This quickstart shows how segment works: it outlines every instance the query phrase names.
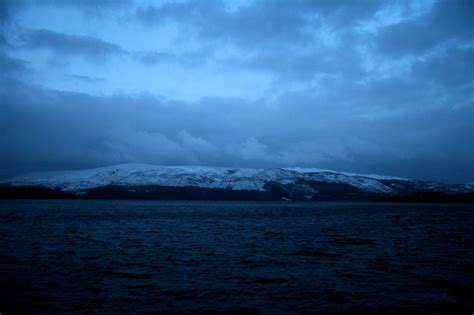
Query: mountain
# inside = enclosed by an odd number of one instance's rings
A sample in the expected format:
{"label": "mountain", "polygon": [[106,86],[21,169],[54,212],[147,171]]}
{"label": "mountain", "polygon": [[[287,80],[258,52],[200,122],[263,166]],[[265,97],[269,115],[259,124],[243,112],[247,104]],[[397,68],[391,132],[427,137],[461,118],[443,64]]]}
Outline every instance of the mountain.
{"label": "mountain", "polygon": [[387,176],[358,174],[310,168],[266,168],[260,169],[193,166],[176,166],[172,167],[141,164],[122,164],[116,166],[112,166],[83,170],[46,172],[36,173],[0,180],[0,198],[27,197],[33,194],[35,198],[44,192],[48,196],[64,198],[148,199],[235,200],[372,200],[378,198],[389,198],[415,194],[425,191],[433,191],[453,195],[459,195],[474,191],[474,184],[446,184],[435,181],[421,181]]}

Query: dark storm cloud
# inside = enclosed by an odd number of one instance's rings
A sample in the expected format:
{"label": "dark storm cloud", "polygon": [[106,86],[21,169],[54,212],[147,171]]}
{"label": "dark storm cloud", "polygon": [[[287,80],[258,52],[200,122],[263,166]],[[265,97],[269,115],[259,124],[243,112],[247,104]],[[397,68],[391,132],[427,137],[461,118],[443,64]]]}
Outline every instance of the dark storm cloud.
{"label": "dark storm cloud", "polygon": [[120,53],[121,49],[119,46],[97,38],[86,36],[71,35],[42,29],[34,29],[26,32],[22,37],[23,47],[29,49],[46,49],[58,56],[67,57],[75,56],[97,61],[97,60],[104,61],[108,56]]}
{"label": "dark storm cloud", "polygon": [[[0,143],[7,151],[1,158],[2,173],[42,168],[80,167],[129,161],[163,163],[163,164],[196,162],[217,150],[213,145],[198,137],[192,136],[186,131],[186,127],[192,128],[195,123],[200,125],[204,122],[195,122],[196,111],[187,112],[186,107],[179,104],[167,104],[146,96],[130,97],[125,96],[95,97],[84,94],[50,90],[13,81],[4,81],[3,84],[10,92],[2,91],[0,109],[3,114],[0,121],[2,128]],[[170,105],[177,106],[177,110],[170,111]],[[182,127],[177,126],[174,122],[182,121]],[[208,115],[205,119],[212,120]]]}
{"label": "dark storm cloud", "polygon": [[444,0],[440,0],[434,4],[430,11],[415,19],[403,20],[399,24],[390,25],[381,30],[377,39],[377,44],[381,51],[391,55],[398,54],[423,53],[447,41],[460,40],[474,40],[474,2],[470,0],[458,0],[454,1]]}
{"label": "dark storm cloud", "polygon": [[[332,110],[317,96],[312,99],[289,96],[294,103],[288,103],[283,97],[277,107],[271,109],[259,106],[259,102],[234,99],[209,98],[194,102],[183,102],[160,100],[148,95],[99,97],[78,93],[56,91],[16,82],[4,81],[8,91],[1,96],[4,101],[0,106],[2,113],[0,144],[8,149],[1,159],[2,173],[47,169],[76,168],[127,162],[142,162],[160,164],[200,164],[234,166],[314,166],[362,171],[373,170],[411,177],[434,178],[441,177],[446,180],[470,180],[474,174],[474,145],[468,135],[474,132],[471,119],[474,113],[472,103],[465,103],[456,108],[445,107],[429,109],[405,108],[401,111],[375,117],[360,116],[355,101]],[[337,103],[337,96],[333,96],[332,101]],[[365,93],[383,93],[374,90]],[[440,163],[444,165],[443,170],[439,170]]]}

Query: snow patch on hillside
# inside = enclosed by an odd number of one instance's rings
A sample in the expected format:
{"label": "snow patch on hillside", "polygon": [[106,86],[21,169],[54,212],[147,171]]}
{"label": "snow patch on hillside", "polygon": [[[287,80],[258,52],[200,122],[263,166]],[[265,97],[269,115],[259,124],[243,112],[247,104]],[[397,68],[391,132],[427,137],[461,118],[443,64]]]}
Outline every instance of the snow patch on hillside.
{"label": "snow patch on hillside", "polygon": [[289,170],[301,173],[332,173],[349,176],[354,176],[363,177],[381,180],[400,180],[409,181],[409,179],[398,177],[373,174],[361,174],[357,173],[345,172],[330,170],[314,168],[308,168],[294,167],[292,168],[284,168],[285,170]]}

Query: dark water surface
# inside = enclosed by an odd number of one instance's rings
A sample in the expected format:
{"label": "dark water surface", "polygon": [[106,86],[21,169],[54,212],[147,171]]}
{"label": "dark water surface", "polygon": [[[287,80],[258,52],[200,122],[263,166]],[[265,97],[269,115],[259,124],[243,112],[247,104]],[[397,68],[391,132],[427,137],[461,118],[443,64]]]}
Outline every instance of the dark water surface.
{"label": "dark water surface", "polygon": [[89,312],[98,313],[198,312],[251,313],[403,313],[407,311],[418,313],[472,314],[474,310],[474,210],[472,206],[367,204],[353,203],[254,203],[212,202],[114,201],[0,201],[0,314]]}

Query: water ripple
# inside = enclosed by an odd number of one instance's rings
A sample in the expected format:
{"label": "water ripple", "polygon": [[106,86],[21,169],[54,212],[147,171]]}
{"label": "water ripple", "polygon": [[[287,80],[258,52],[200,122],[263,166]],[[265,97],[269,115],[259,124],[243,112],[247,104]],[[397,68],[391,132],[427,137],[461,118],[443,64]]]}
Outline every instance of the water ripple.
{"label": "water ripple", "polygon": [[349,314],[401,313],[438,314],[471,313],[474,309],[474,250],[474,208],[465,206],[400,205],[333,203],[242,203],[112,201],[0,201],[0,312],[5,314],[24,313],[192,313],[261,314],[312,313]]}

